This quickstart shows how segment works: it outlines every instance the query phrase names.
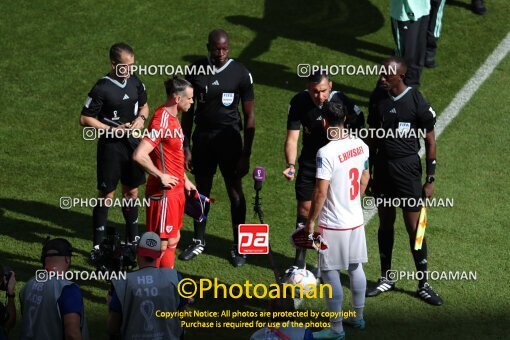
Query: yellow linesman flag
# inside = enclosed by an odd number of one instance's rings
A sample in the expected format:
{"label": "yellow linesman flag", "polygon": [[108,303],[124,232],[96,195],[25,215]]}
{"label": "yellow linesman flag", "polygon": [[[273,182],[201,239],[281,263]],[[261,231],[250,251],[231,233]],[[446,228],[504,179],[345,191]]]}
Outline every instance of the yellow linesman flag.
{"label": "yellow linesman flag", "polygon": [[421,209],[420,213],[418,226],[417,230],[416,235],[414,250],[420,250],[422,247],[423,240],[427,223],[427,217],[426,208],[424,205]]}

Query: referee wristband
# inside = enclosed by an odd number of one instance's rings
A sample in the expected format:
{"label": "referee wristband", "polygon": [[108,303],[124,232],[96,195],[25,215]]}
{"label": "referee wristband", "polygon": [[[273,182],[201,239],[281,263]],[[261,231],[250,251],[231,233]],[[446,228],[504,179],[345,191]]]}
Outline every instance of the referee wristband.
{"label": "referee wristband", "polygon": [[429,175],[435,175],[436,165],[436,160],[434,159],[427,159],[426,162],[426,174]]}
{"label": "referee wristband", "polygon": [[291,163],[287,164],[287,168],[295,168],[295,164],[289,164]]}

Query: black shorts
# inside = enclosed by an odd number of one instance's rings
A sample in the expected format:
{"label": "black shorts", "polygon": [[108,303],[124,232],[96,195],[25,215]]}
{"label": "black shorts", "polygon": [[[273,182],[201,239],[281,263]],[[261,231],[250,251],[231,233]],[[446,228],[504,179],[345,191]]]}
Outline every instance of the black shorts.
{"label": "black shorts", "polygon": [[422,168],[419,156],[416,154],[407,157],[395,159],[388,159],[385,157],[377,157],[374,165],[373,188],[375,197],[382,198],[404,198],[399,205],[403,210],[410,211],[419,211],[422,206],[418,204],[422,195]]}
{"label": "black shorts", "polygon": [[145,174],[143,169],[132,160],[133,149],[127,141],[105,141],[99,140],[97,146],[97,187],[99,191],[107,193],[115,190],[120,179],[122,184],[132,188],[135,188],[145,183]]}
{"label": "black shorts", "polygon": [[241,157],[243,145],[241,135],[238,129],[227,127],[218,132],[213,133],[201,130],[195,130],[192,139],[192,159],[193,169],[192,174],[200,176],[211,176],[215,174],[218,166],[224,178],[234,178],[239,177],[237,173],[237,166]]}
{"label": "black shorts", "polygon": [[295,186],[296,201],[312,201],[313,192],[315,187],[316,179],[316,167],[315,162],[307,163],[300,161],[297,176]]}

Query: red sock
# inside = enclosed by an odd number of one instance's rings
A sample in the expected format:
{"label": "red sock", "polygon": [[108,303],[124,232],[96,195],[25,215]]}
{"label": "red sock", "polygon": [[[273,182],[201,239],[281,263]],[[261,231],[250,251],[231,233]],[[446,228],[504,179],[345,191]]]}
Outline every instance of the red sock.
{"label": "red sock", "polygon": [[177,243],[173,244],[168,244],[167,248],[164,252],[161,258],[160,265],[161,268],[173,268],[174,266],[175,254]]}

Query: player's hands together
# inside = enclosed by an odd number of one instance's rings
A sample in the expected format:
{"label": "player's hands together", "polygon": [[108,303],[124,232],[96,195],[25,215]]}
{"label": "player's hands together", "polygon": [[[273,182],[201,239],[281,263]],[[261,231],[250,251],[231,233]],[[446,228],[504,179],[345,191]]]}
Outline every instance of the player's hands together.
{"label": "player's hands together", "polygon": [[433,183],[425,183],[423,186],[423,197],[427,199],[428,198],[432,197],[432,196],[434,192],[434,187]]}
{"label": "player's hands together", "polygon": [[240,177],[244,177],[247,173],[248,175],[250,164],[250,155],[248,154],[243,153],[237,165],[237,172]]}
{"label": "player's hands together", "polygon": [[293,181],[295,176],[295,167],[293,166],[289,166],[291,167],[287,167],[283,172],[284,177],[289,181]]}
{"label": "player's hands together", "polygon": [[161,185],[162,183],[163,187],[171,188],[177,184],[178,182],[178,177],[172,175],[166,174],[162,174],[160,177]]}
{"label": "player's hands together", "polygon": [[184,147],[185,165],[184,163],[185,168],[187,171],[191,171],[192,169],[192,156],[191,151],[189,147]]}
{"label": "player's hands together", "polygon": [[113,130],[118,129],[130,129],[131,127],[131,122],[129,122],[118,126],[112,127]]}
{"label": "player's hands together", "polygon": [[142,129],[144,126],[144,121],[140,116],[131,122],[130,127],[132,129]]}

